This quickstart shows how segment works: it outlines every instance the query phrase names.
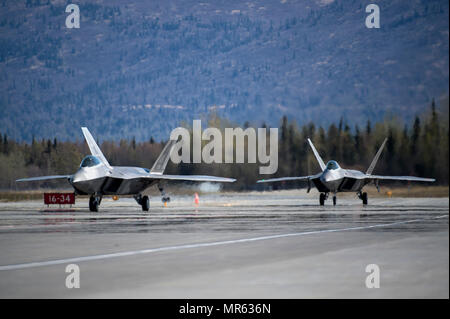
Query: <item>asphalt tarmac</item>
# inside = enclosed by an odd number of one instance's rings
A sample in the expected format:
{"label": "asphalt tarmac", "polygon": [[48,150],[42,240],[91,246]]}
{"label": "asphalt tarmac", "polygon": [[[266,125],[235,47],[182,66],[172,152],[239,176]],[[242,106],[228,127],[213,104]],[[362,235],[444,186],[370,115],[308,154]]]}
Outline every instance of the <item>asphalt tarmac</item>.
{"label": "asphalt tarmac", "polygon": [[[0,203],[0,298],[449,298],[449,198],[369,198],[369,205],[365,208],[355,196],[339,196],[337,206],[333,207],[329,199],[324,207],[318,206],[318,193],[305,194],[304,190],[254,193],[201,195],[198,207],[194,203],[194,195],[174,197],[167,207],[163,207],[159,197],[151,197],[151,212],[143,212],[133,199],[125,198],[116,201],[104,197],[98,213],[89,213],[87,199],[79,199],[72,210],[58,211],[56,206],[49,209],[39,201]],[[66,278],[75,274],[66,272],[66,267],[70,264],[78,265],[80,288],[66,288]],[[374,264],[379,268],[379,288],[367,288],[366,283],[367,277],[376,275],[372,267],[366,273],[366,266]]]}

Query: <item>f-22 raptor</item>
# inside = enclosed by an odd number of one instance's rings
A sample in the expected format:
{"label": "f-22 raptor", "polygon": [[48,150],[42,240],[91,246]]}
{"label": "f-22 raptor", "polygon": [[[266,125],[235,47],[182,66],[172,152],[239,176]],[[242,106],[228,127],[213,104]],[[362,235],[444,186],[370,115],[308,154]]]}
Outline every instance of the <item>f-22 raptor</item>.
{"label": "f-22 raptor", "polygon": [[257,180],[258,183],[286,181],[298,180],[308,182],[308,187],[307,192],[309,193],[313,183],[320,193],[319,202],[322,207],[330,194],[333,193],[333,205],[336,205],[336,194],[339,192],[356,192],[359,199],[361,199],[364,205],[368,205],[368,197],[367,193],[362,191],[363,187],[373,181],[379,193],[379,180],[386,180],[410,181],[427,182],[435,182],[434,178],[425,178],[410,176],[393,176],[371,175],[384,147],[388,139],[385,139],[365,174],[360,171],[341,168],[336,161],[331,160],[325,165],[322,159],[310,139],[308,138],[309,143],[322,171],[318,174],[298,177],[286,177]]}
{"label": "f-22 raptor", "polygon": [[170,139],[165,146],[151,169],[135,167],[111,166],[108,162],[89,131],[86,127],[82,127],[82,131],[91,152],[91,155],[86,156],[82,161],[78,170],[73,175],[59,175],[25,178],[17,180],[17,182],[50,180],[55,179],[66,179],[72,185],[77,195],[90,195],[89,206],[90,211],[97,212],[103,195],[133,195],[138,204],[142,206],[142,211],[148,211],[150,207],[149,197],[141,194],[149,187],[156,184],[161,192],[163,203],[171,200],[166,196],[161,182],[171,180],[205,182],[234,182],[236,179],[220,177],[199,175],[168,175],[163,173],[168,162],[171,152],[176,141]]}

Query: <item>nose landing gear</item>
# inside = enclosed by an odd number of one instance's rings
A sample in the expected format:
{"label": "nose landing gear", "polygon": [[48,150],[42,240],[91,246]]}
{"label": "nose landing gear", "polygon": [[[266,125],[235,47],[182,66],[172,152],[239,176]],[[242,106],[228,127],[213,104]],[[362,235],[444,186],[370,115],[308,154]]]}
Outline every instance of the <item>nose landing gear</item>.
{"label": "nose landing gear", "polygon": [[95,195],[97,196],[92,195],[89,200],[89,208],[91,212],[98,212],[98,209],[102,199],[102,196]]}
{"label": "nose landing gear", "polygon": [[320,193],[319,202],[320,202],[320,206],[324,206],[325,201],[328,197],[328,193]]}
{"label": "nose landing gear", "polygon": [[[319,202],[320,202],[320,206],[324,206],[326,200],[328,199],[329,193],[320,193]],[[335,193],[333,196],[333,205],[335,206],[337,202],[337,198]]]}

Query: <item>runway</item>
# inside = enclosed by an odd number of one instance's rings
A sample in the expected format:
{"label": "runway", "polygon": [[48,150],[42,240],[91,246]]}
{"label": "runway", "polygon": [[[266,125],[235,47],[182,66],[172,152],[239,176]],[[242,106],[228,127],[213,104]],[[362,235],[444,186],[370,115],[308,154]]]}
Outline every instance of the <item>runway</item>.
{"label": "runway", "polygon": [[[333,207],[328,199],[326,207],[318,206],[317,192],[306,195],[303,191],[282,191],[228,194],[201,195],[199,207],[194,205],[192,196],[177,196],[164,208],[159,197],[152,197],[150,212],[143,212],[133,199],[122,198],[117,201],[107,198],[103,199],[98,213],[89,213],[87,199],[78,200],[72,211],[50,211],[39,201],[0,203],[0,298],[449,298],[449,198],[373,198],[365,208],[355,196],[339,197],[337,206]],[[77,264],[80,270],[80,288],[67,289],[65,268],[69,264]],[[366,265],[377,264],[380,270],[380,288],[366,288]]]}

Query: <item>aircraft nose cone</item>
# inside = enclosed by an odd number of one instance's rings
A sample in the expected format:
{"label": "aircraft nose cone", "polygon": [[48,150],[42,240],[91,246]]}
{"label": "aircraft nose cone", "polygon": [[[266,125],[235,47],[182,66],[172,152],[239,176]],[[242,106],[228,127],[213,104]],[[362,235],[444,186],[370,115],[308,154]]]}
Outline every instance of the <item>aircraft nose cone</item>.
{"label": "aircraft nose cone", "polygon": [[330,174],[325,173],[325,174],[322,175],[320,179],[321,179],[322,182],[329,182],[333,180],[333,176]]}
{"label": "aircraft nose cone", "polygon": [[81,180],[82,176],[80,175],[82,174],[76,173],[72,176],[70,181],[73,183],[75,183]]}

